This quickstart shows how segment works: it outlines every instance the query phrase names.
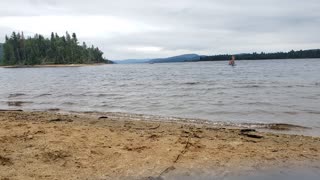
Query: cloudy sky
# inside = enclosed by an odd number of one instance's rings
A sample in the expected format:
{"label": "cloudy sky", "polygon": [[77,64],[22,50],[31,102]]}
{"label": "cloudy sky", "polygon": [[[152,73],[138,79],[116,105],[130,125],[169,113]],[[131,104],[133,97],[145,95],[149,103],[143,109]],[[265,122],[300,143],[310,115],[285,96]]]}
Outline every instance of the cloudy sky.
{"label": "cloudy sky", "polygon": [[268,52],[320,48],[320,0],[314,0],[92,0],[88,1],[80,0],[0,0],[0,42],[4,41],[5,35],[15,31],[24,31],[28,36],[38,32],[48,37],[52,31],[62,34],[68,31],[77,33],[79,40],[98,46],[104,51],[106,58],[114,60],[124,59],[164,57],[189,53],[195,53],[207,55],[225,53],[258,52],[263,51]]}

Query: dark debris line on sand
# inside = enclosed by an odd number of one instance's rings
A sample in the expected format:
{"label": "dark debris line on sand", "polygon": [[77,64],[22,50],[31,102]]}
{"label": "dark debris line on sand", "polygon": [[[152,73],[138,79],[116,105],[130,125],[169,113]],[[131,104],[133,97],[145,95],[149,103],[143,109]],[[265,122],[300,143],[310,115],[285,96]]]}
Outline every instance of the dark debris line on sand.
{"label": "dark debris line on sand", "polygon": [[[155,177],[149,177],[146,179],[151,180],[163,180],[163,178],[162,176],[170,172],[175,170],[176,169],[174,165],[178,162],[185,153],[187,153],[188,149],[193,145],[190,143],[192,137],[199,138],[199,137],[195,132],[183,131],[183,133],[185,133],[189,134],[185,143],[185,145],[183,149],[176,157],[171,166],[168,167],[159,174],[159,176]],[[256,130],[254,129],[244,129],[240,130],[240,135],[245,136],[252,138],[259,139],[263,138],[263,136],[255,134],[251,134],[252,132],[256,132]],[[182,133],[181,137],[185,137]]]}
{"label": "dark debris line on sand", "polygon": [[[149,177],[146,179],[151,180],[163,180],[163,178],[162,176],[170,172],[175,170],[176,169],[174,165],[180,160],[183,155],[187,153],[188,150],[192,144],[190,143],[191,141],[192,136],[195,137],[200,137],[193,132],[191,133],[187,131],[183,131],[183,134],[179,137],[186,137],[183,135],[185,133],[189,134],[186,141],[185,140],[185,145],[184,147],[176,157],[174,161],[173,161],[171,166],[168,167],[159,174],[159,176],[155,177]],[[155,127],[154,129],[158,128],[159,127]],[[160,123],[159,126],[160,128]]]}
{"label": "dark debris line on sand", "polygon": [[255,134],[251,134],[251,132],[256,132],[256,130],[254,129],[242,129],[241,131],[240,129],[240,134],[238,135],[246,136],[252,138],[260,139],[264,137],[263,136]]}
{"label": "dark debris line on sand", "polygon": [[50,122],[73,122],[73,120],[69,119],[55,118],[57,119],[52,119],[48,121]]}

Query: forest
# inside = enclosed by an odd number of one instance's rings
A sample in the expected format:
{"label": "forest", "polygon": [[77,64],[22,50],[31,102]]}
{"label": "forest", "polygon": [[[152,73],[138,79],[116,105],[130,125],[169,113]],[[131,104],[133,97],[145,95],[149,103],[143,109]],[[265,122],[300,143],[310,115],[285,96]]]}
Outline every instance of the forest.
{"label": "forest", "polygon": [[[320,58],[320,49],[316,49],[312,50],[306,50],[294,51],[294,50],[287,52],[267,53],[262,52],[260,53],[255,53],[249,54],[251,53],[237,54],[235,55],[237,60],[257,60],[276,59],[294,59],[313,58]],[[225,55],[202,56],[199,61],[219,61],[230,60],[230,59],[232,55],[228,54],[223,54]]]}
{"label": "forest", "polygon": [[0,63],[3,57],[3,45],[4,44],[0,43]]}
{"label": "forest", "polygon": [[13,32],[10,37],[6,36],[4,44],[0,44],[0,54],[2,51],[2,57],[0,56],[0,65],[36,65],[59,64],[85,64],[102,63],[106,63],[111,62],[103,58],[103,52],[97,47],[92,46],[88,47],[84,41],[80,46],[76,33],[69,34],[67,31],[65,35],[60,36],[56,33],[51,33],[50,39],[46,38],[42,35],[36,33],[33,37],[29,36],[26,39],[23,32],[19,33]]}

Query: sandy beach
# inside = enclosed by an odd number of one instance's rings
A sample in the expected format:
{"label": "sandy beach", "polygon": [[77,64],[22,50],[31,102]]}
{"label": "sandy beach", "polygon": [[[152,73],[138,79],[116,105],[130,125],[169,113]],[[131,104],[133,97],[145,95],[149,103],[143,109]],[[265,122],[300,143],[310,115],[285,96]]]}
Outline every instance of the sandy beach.
{"label": "sandy beach", "polygon": [[221,177],[232,175],[253,173],[258,170],[286,167],[310,167],[320,169],[320,138],[295,135],[287,135],[258,132],[252,129],[232,129],[201,124],[190,124],[183,122],[164,122],[136,120],[121,117],[114,113],[98,114],[64,114],[53,112],[0,111],[0,179],[132,179],[168,179],[179,176],[191,177],[203,176],[201,177],[212,176]]}

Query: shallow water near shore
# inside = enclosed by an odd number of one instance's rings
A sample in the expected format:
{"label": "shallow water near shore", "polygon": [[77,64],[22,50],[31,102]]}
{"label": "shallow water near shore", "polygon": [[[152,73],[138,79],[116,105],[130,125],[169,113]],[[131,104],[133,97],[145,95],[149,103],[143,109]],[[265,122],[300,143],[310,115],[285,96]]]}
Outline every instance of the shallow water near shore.
{"label": "shallow water near shore", "polygon": [[217,121],[241,125],[245,123],[254,125],[259,124],[281,123],[298,125],[313,128],[308,130],[301,130],[308,135],[320,135],[320,112],[319,108],[320,96],[320,59],[301,59],[297,60],[238,61],[236,67],[229,67],[226,62],[208,62],[186,63],[159,64],[113,65],[82,67],[47,68],[9,69],[0,68],[0,109],[46,110],[51,109],[66,111],[80,111],[117,112],[134,113],[175,117],[203,119],[213,122]]}
{"label": "shallow water near shore", "polygon": [[[239,175],[233,176],[225,175],[224,177],[216,176],[180,176],[169,178],[167,178],[167,179],[176,180],[191,180],[195,179],[202,180],[210,180],[214,179],[219,180],[302,180],[300,179],[309,180],[318,180],[320,176],[320,174],[317,169],[311,169],[305,170],[307,169],[301,170],[295,170],[284,169],[280,170],[260,172],[251,173],[251,175]],[[165,180],[166,178],[162,179]]]}

